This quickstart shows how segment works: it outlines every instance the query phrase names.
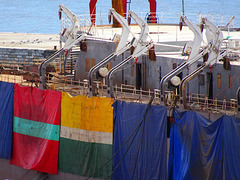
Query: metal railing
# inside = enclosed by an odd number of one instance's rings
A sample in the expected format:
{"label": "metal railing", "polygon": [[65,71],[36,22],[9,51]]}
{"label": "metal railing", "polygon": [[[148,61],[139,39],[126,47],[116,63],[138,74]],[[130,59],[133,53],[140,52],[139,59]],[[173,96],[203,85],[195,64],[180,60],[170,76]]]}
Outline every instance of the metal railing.
{"label": "metal railing", "polygon": [[[228,15],[216,14],[203,14],[199,13],[195,14],[188,13],[187,16],[193,23],[198,24],[201,17],[205,17],[208,19],[214,24],[220,27],[224,27],[228,28],[225,30],[230,30],[234,28],[239,28],[240,26],[240,18],[238,17]],[[177,24],[179,23],[180,17],[178,14],[166,11],[165,11],[161,9],[160,11],[156,13],[157,23],[162,24]],[[90,33],[96,35],[97,35],[97,26],[100,25],[105,25],[109,24],[108,19],[108,14],[99,12],[101,13],[97,14],[96,15],[95,24],[92,28]],[[92,24],[90,19],[90,15],[88,14],[81,14],[83,15],[78,15],[78,16],[80,23],[80,29],[78,30],[82,31],[87,32]],[[62,18],[61,26],[62,30],[71,26],[71,22],[70,20],[66,18]],[[147,22],[147,14],[150,12],[139,11],[141,12],[136,12],[136,13],[139,17]]]}
{"label": "metal railing", "polygon": [[237,101],[236,99],[232,99],[229,101],[225,100],[227,99],[220,100],[216,98],[215,99],[211,99],[206,96],[201,94],[197,94],[191,93],[192,94],[188,94],[187,99],[187,104],[186,104],[188,109],[196,110],[205,111],[213,113],[222,113],[231,115],[235,115],[237,112]]}
{"label": "metal railing", "polygon": [[[181,104],[182,101],[180,96],[173,91],[166,91],[162,96],[160,90],[156,89],[152,90],[148,90],[138,89],[135,86],[122,84],[119,86],[115,84],[114,89],[115,100],[121,100],[133,102],[144,103],[148,103],[152,96],[154,97],[153,104],[160,105],[164,105],[169,108],[178,108]],[[217,99],[210,99],[206,96],[201,94],[196,94],[192,93],[188,95],[183,108],[197,111],[201,111],[215,113],[221,113],[231,115],[236,115],[238,110],[237,105],[237,100],[232,98],[229,102],[225,99],[221,100]],[[75,81],[67,76],[60,75],[57,73],[49,73],[46,77],[47,86],[49,89],[67,92],[74,96],[79,95],[88,95],[89,91],[89,87],[88,80],[80,81]],[[0,74],[0,81],[15,83],[19,84],[23,86],[38,87],[39,85],[39,75],[36,73],[25,71],[20,68],[15,69],[16,66],[12,65],[12,69],[8,66],[8,71],[3,71],[3,65],[2,63]],[[104,97],[108,96],[108,90],[106,85],[99,81],[93,81],[96,85],[97,96]],[[27,80],[23,78],[24,74],[30,76],[31,78]]]}

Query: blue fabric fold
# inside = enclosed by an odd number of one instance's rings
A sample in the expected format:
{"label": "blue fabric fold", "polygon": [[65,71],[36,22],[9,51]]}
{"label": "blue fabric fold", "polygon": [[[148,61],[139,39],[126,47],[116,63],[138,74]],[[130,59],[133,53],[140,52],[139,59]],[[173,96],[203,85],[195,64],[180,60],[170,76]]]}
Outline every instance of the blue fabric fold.
{"label": "blue fabric fold", "polygon": [[112,178],[114,180],[122,180],[133,179],[137,180],[158,179],[167,179],[167,136],[166,132],[167,116],[167,111],[165,107],[161,106],[157,106],[151,105],[146,115],[145,119],[143,118],[147,108],[147,104],[142,104],[125,102],[121,101],[117,101],[113,104],[114,110],[114,127],[113,154],[119,151],[113,159],[113,170],[114,172]]}
{"label": "blue fabric fold", "polygon": [[231,179],[240,179],[240,164],[239,166],[240,158],[240,119],[238,119],[232,116],[228,116],[224,115],[219,119],[223,121],[223,133],[224,153],[224,160],[225,178],[226,180]]}
{"label": "blue fabric fold", "polygon": [[11,158],[12,137],[12,132],[13,114],[13,103],[14,87],[14,83],[0,82],[0,127],[0,158],[9,159]]}
{"label": "blue fabric fold", "polygon": [[175,111],[175,123],[173,123],[171,128],[169,156],[168,173],[168,179],[178,180],[185,179],[240,179],[240,167],[238,162],[240,161],[240,120],[235,118],[232,116],[223,116],[214,122],[212,122],[195,112],[191,111],[181,112]]}

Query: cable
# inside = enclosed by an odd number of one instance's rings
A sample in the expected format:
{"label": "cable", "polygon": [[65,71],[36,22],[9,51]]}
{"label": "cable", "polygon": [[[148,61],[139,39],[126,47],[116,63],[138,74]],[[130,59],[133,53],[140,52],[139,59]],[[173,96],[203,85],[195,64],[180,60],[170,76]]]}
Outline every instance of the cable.
{"label": "cable", "polygon": [[120,151],[127,143],[133,135],[136,131],[136,133],[133,138],[129,146],[128,147],[128,148],[124,155],[121,159],[117,166],[115,168],[108,177],[109,177],[114,173],[116,169],[120,164],[123,159],[131,146],[134,139],[135,139],[137,132],[139,129],[146,116],[147,113],[153,101],[154,97],[152,95],[151,98],[145,111],[143,118],[139,123],[132,133],[123,144],[114,154],[114,155],[110,156],[112,157],[110,158],[96,171],[91,176],[85,179],[87,180],[93,177],[108,164]]}
{"label": "cable", "polygon": [[[95,172],[94,173],[94,174],[86,179],[87,180],[92,177],[94,177],[101,169],[102,171],[102,168],[106,166],[120,151],[126,144],[130,139],[134,133],[136,129],[138,131],[140,127],[141,126],[138,126],[125,142],[118,150],[113,156],[106,161],[106,163],[104,163],[102,167],[101,167]],[[111,176],[113,173],[112,171],[111,173],[107,178]],[[132,140],[130,144],[134,141]],[[136,136],[135,134],[134,138]]]}
{"label": "cable", "polygon": [[[116,165],[114,169],[108,177],[112,176],[113,172],[114,173],[121,163],[126,155],[128,151],[132,145],[134,141],[137,134],[137,132],[136,132],[133,138],[126,151],[123,156],[120,160],[118,164]],[[140,127],[140,125],[138,128],[139,131]]]}
{"label": "cable", "polygon": [[[138,161],[139,154],[140,148],[142,144],[143,139],[145,134],[144,132],[145,126],[145,117],[144,120],[142,130],[141,136],[139,142],[138,149],[136,154],[136,158],[133,171],[132,176],[131,180],[132,179],[133,179],[135,173],[137,161]],[[151,112],[150,113],[151,115]]]}
{"label": "cable", "polygon": [[[110,177],[112,175],[121,163],[124,158],[125,157],[133,142],[137,134],[136,132],[134,136],[134,137],[131,142],[128,148],[119,162],[114,169],[110,175],[110,176],[107,177]],[[142,124],[142,122],[145,122],[145,119],[148,111],[151,105],[153,100],[153,96],[152,96],[149,102],[145,112],[143,118],[140,123]],[[139,125],[138,129],[139,131],[140,127]],[[143,128],[144,130],[144,126],[143,124]],[[142,139],[141,137],[140,141]],[[142,138],[142,133],[141,136]]]}

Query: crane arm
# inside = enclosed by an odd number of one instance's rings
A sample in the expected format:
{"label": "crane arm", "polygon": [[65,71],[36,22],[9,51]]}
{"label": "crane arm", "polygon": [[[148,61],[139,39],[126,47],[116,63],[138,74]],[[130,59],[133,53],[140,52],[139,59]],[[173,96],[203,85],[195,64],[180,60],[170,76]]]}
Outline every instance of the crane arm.
{"label": "crane arm", "polygon": [[124,65],[131,61],[131,60],[140,56],[147,51],[153,46],[153,43],[151,42],[146,44],[144,45],[146,46],[142,46],[142,49],[138,49],[137,53],[135,48],[135,50],[134,50],[133,54],[128,57],[111,69],[108,74],[107,78],[108,80],[107,79],[108,91],[108,95],[112,97],[113,98],[114,98],[113,89],[113,76],[117,70],[123,67],[124,67]]}
{"label": "crane arm", "polygon": [[79,24],[79,20],[77,16],[70,10],[65,6],[62,4],[60,5],[59,6],[59,10],[60,12],[64,12],[65,14],[71,21],[74,26],[79,26],[77,27],[81,26]]}
{"label": "crane arm", "polygon": [[202,33],[200,27],[194,24],[188,20],[186,16],[181,16],[181,21],[185,23],[190,29],[193,33],[194,34],[193,45],[191,53],[188,61],[183,63],[175,69],[170,72],[167,74],[161,79],[160,86],[162,94],[166,93],[165,92],[166,86],[168,81],[173,77],[177,75],[183,71],[185,69],[191,65],[195,62],[199,60],[207,53],[208,53],[208,48],[206,48],[199,53],[199,52],[203,38]]}
{"label": "crane arm", "polygon": [[206,19],[208,18],[203,18],[203,21],[206,27],[206,36],[208,43],[208,45],[211,49],[211,51],[209,55],[208,62],[207,60],[206,65],[212,65],[216,63],[218,59],[219,54],[222,42],[223,42],[223,34],[221,30],[216,26],[208,20]]}
{"label": "crane arm", "polygon": [[78,17],[71,11],[65,6],[63,4],[59,5],[59,12],[64,12],[65,15],[69,18],[72,23],[72,24],[71,28],[67,29],[64,30],[61,35],[61,40],[67,44],[68,44],[70,40],[71,41],[77,37],[77,33],[80,25]]}
{"label": "crane arm", "polygon": [[196,25],[189,21],[186,16],[181,16],[181,20],[188,26],[193,33],[194,34],[193,45],[191,53],[189,57],[189,61],[198,54],[199,54],[199,49],[200,49],[203,38],[203,36],[199,26]]}
{"label": "crane arm", "polygon": [[131,43],[127,43],[129,35],[131,31],[129,26],[127,20],[117,13],[115,9],[111,8],[110,11],[110,15],[113,15],[118,22],[122,25],[122,31],[121,35],[120,40],[114,53],[111,54],[102,60],[90,69],[89,74],[88,72],[89,88],[89,96],[91,96],[94,94],[95,88],[93,84],[94,73],[113,59],[113,58],[118,56],[130,48],[135,40],[135,38],[133,39]]}
{"label": "crane arm", "polygon": [[63,5],[59,5],[59,10],[60,12],[64,12],[68,18],[72,21],[72,28],[69,30],[65,30],[67,31],[63,34],[62,35],[65,39],[65,46],[42,62],[39,68],[40,80],[39,84],[39,88],[42,89],[46,88],[46,68],[49,63],[50,63],[57,57],[65,52],[65,50],[72,48],[72,46],[85,39],[86,39],[87,35],[83,33],[84,34],[79,35],[77,34],[79,26],[79,21],[76,15],[74,14],[67,8]]}
{"label": "crane arm", "polygon": [[141,30],[140,35],[138,40],[134,41],[133,45],[135,48],[133,54],[128,57],[114,67],[110,70],[107,77],[108,89],[108,95],[111,95],[109,96],[114,97],[113,90],[113,76],[116,71],[121,68],[130,61],[134,58],[136,58],[140,56],[148,50],[153,46],[153,42],[152,41],[148,42],[147,40],[149,33],[149,29],[147,23],[145,22],[140,18],[132,11],[129,11],[129,15],[134,19],[136,23],[140,26]]}
{"label": "crane arm", "polygon": [[149,49],[149,44],[151,44],[151,45],[150,49],[153,45],[151,41],[151,43],[148,43],[147,39],[149,35],[149,28],[146,22],[144,21],[132,11],[130,9],[129,13],[130,17],[134,19],[134,21],[138,24],[141,29],[140,35],[138,41],[135,41],[133,45],[134,47],[135,45],[135,49],[132,55],[134,59],[135,58],[139,56],[145,52]]}
{"label": "crane arm", "polygon": [[127,20],[119,14],[117,13],[115,9],[112,8],[109,10],[111,15],[113,15],[118,22],[122,25],[122,31],[120,40],[117,47],[115,51],[115,53],[117,56],[121,54],[125,51],[126,51],[125,49],[126,45],[126,41],[128,40],[129,35],[131,31],[129,26]]}
{"label": "crane arm", "polygon": [[187,92],[186,88],[188,83],[201,72],[207,67],[212,65],[216,63],[219,60],[226,56],[226,51],[220,52],[220,48],[223,40],[223,35],[220,29],[212,23],[205,18],[202,19],[206,27],[206,35],[208,43],[209,52],[209,56],[206,62],[204,63],[197,69],[191,73],[183,79],[180,85],[180,90],[183,102],[185,109],[187,106],[187,102],[186,100],[187,96]]}

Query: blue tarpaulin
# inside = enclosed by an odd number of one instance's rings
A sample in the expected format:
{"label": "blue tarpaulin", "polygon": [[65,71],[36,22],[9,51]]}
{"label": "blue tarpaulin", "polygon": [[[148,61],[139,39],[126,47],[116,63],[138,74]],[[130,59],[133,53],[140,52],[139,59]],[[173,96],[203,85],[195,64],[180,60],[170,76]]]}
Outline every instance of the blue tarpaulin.
{"label": "blue tarpaulin", "polygon": [[229,116],[223,116],[214,122],[212,122],[195,112],[190,111],[182,112],[182,113],[175,111],[175,123],[172,125],[170,139],[169,161],[168,172],[168,178],[176,180],[187,179],[239,179],[240,175],[240,168],[238,164],[240,160],[240,120]]}
{"label": "blue tarpaulin", "polygon": [[12,132],[13,112],[13,100],[14,88],[14,84],[5,82],[0,82],[0,128],[0,158],[9,159],[10,159],[11,155],[12,137]]}
{"label": "blue tarpaulin", "polygon": [[240,164],[239,166],[240,158],[240,119],[237,119],[231,116],[223,116],[219,119],[224,122],[222,123],[223,129],[223,134],[224,154],[224,160],[225,178],[226,180],[233,179],[240,179]]}
{"label": "blue tarpaulin", "polygon": [[114,110],[114,125],[113,154],[118,153],[113,159],[113,171],[112,180],[122,180],[133,179],[137,180],[158,179],[167,179],[167,159],[166,155],[167,147],[167,133],[166,135],[167,112],[166,108],[162,106],[156,106],[152,105],[147,112],[146,116],[147,117],[143,118],[147,108],[146,104],[131,103],[119,101],[117,101],[113,104]]}

